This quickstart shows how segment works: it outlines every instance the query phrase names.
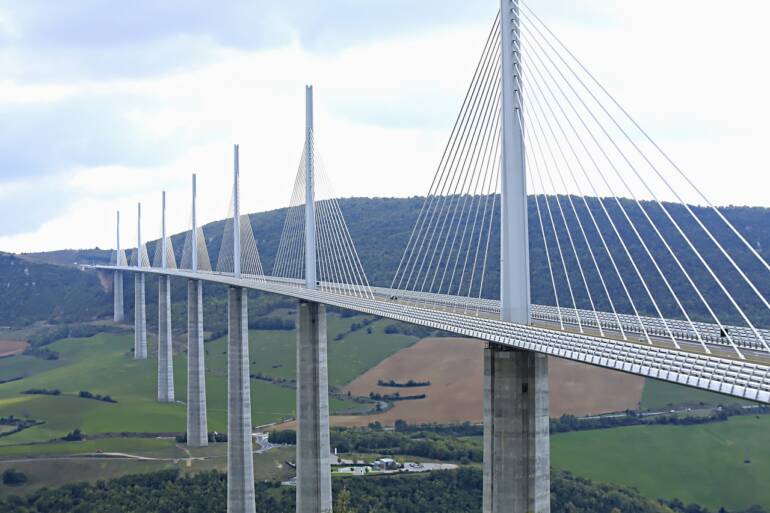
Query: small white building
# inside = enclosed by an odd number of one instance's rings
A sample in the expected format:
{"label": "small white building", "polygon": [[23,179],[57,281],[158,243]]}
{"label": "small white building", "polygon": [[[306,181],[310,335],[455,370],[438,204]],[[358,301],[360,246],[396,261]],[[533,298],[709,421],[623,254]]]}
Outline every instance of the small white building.
{"label": "small white building", "polygon": [[382,458],[377,460],[373,463],[373,467],[378,470],[395,470],[399,468],[399,464],[395,460],[391,458]]}

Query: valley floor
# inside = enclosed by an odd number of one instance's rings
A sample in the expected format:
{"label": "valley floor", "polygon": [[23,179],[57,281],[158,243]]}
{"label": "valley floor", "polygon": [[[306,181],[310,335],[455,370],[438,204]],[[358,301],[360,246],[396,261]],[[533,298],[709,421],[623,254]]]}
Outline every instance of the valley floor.
{"label": "valley floor", "polygon": [[[0,472],[13,467],[27,474],[30,481],[21,487],[0,486],[0,495],[17,494],[73,481],[92,480],[164,469],[178,469],[185,474],[226,467],[223,444],[189,451],[172,437],[185,429],[186,358],[180,343],[175,354],[175,381],[178,403],[162,405],[156,401],[156,360],[136,361],[131,357],[132,337],[128,334],[101,334],[90,338],[61,340],[46,347],[59,354],[57,361],[19,354],[0,359],[0,381],[22,378],[0,384],[0,417],[36,420],[43,424],[0,438]],[[552,467],[601,481],[633,486],[649,497],[677,498],[718,509],[721,505],[735,510],[757,503],[770,508],[770,493],[764,483],[770,472],[770,417],[745,416],[718,423],[694,426],[640,426],[559,434],[552,437]],[[336,425],[366,425],[374,420],[390,426],[399,418],[411,423],[480,421],[482,400],[482,343],[450,338],[418,339],[408,335],[384,333],[389,320],[365,324],[366,318],[329,316],[329,356],[330,384],[340,390],[331,401],[332,412],[347,413],[333,418]],[[640,408],[662,412],[679,405],[718,405],[724,397],[558,360],[551,359],[552,414],[590,414]],[[295,395],[293,388],[296,334],[289,330],[260,330],[250,332],[251,372],[262,379],[252,379],[252,417],[255,426],[285,421],[295,415]],[[226,432],[226,342],[222,337],[206,344],[209,431]],[[286,479],[294,473],[285,462],[293,460],[293,448],[286,447],[255,455],[256,479]],[[426,394],[426,399],[395,402],[393,408],[381,414],[349,415],[351,411],[365,412],[373,403],[352,401],[354,396],[372,393]],[[430,386],[406,388],[382,387],[377,381],[430,381]],[[54,442],[78,428],[90,439],[83,442]],[[116,404],[79,397],[80,390],[113,397]],[[28,389],[60,390],[60,395],[25,395]],[[120,453],[124,456],[108,457],[104,453]]]}

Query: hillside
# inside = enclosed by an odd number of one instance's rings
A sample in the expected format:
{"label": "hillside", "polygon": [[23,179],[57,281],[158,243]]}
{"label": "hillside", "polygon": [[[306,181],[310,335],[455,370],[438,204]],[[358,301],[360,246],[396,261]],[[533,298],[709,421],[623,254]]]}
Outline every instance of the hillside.
{"label": "hillside", "polygon": [[[69,265],[74,263],[103,262],[109,258],[109,251],[94,249],[90,250],[71,250],[22,255],[27,264],[21,265],[19,258],[6,255],[0,261],[0,289],[5,291],[0,302],[0,324],[21,325],[32,321],[54,319],[87,320],[108,314],[111,303],[100,287],[96,273],[49,265],[43,263]],[[414,198],[351,198],[340,200],[341,208],[371,284],[389,286],[424,199]],[[770,208],[728,207],[722,210],[763,256],[770,261]],[[534,203],[530,197],[531,275],[533,302],[553,304],[554,300]],[[272,269],[286,212],[282,209],[249,215],[265,268],[268,272]],[[691,256],[686,264],[725,320],[737,322],[738,316],[706,271]],[[696,236],[693,231],[693,242],[729,284],[741,280],[705,235]],[[640,258],[640,268],[667,316],[679,317],[672,300],[649,260]],[[648,225],[644,225],[641,212],[627,200],[620,200],[627,203],[631,217],[649,241],[650,250],[660,258],[664,268],[674,270],[675,264]],[[495,222],[490,244],[489,264],[484,292],[487,297],[496,297],[499,279],[499,231]],[[737,238],[719,225],[713,212],[697,207],[692,207],[708,226],[713,227],[719,241],[728,248],[740,248]],[[705,310],[688,290],[684,276],[674,275],[669,279],[696,317],[707,319]],[[204,232],[212,261],[216,262],[222,237],[223,221],[206,224]],[[770,315],[746,289],[737,297],[762,325],[770,325]],[[602,269],[611,269],[610,260],[600,251],[601,243],[596,231],[586,230]],[[630,265],[625,265],[623,275],[635,297],[646,297],[641,284],[634,276]],[[760,271],[759,264],[745,250],[737,252],[736,259],[750,275]],[[621,219],[617,207],[609,209],[620,231],[628,241],[632,240],[630,225]],[[605,274],[614,299],[623,297],[620,282],[608,270]],[[672,228],[662,233],[673,247],[682,248],[685,242]],[[674,216],[685,226],[691,226],[684,207],[668,205]],[[172,236],[177,259],[181,259],[185,233]],[[617,239],[607,239],[618,262],[623,260],[622,247]],[[176,283],[172,292],[175,302],[185,298],[184,283]],[[132,280],[126,280],[127,310],[131,314],[133,286]],[[148,304],[156,302],[155,280],[148,280]],[[575,288],[578,306],[589,307],[587,294]],[[642,313],[654,314],[653,305],[641,299],[637,305]],[[566,281],[563,276],[556,276],[557,286],[566,298]],[[634,255],[643,255],[639,242],[627,244]],[[658,206],[650,208],[651,216],[657,220],[664,215]],[[770,281],[757,283],[765,295],[770,295]],[[606,299],[595,297],[599,309],[610,310]],[[620,311],[630,311],[630,306],[621,300],[616,305]],[[599,209],[598,200],[588,199],[591,210]],[[574,259],[567,255],[568,267],[577,271]],[[579,210],[579,214],[589,226],[588,212]],[[154,255],[155,242],[149,242],[148,253]],[[595,274],[587,271],[589,282],[597,280]],[[580,276],[570,276],[574,283],[580,283]],[[68,305],[62,306],[61,297],[68,297]],[[47,298],[39,299],[43,289]],[[56,292],[66,288],[66,295]],[[559,235],[566,240],[566,232]]]}
{"label": "hillside", "polygon": [[74,267],[64,267],[30,260],[6,253],[0,253],[0,314],[0,325],[22,326],[41,320],[56,322],[90,321],[109,315],[112,309],[110,280],[100,280],[100,276],[93,272],[82,272]]}

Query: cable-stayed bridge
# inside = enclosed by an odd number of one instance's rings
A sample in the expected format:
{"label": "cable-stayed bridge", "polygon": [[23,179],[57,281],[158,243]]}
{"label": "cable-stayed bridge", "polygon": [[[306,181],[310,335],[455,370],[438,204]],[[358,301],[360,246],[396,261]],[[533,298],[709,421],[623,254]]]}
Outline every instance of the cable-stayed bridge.
{"label": "cable-stayed bridge", "polygon": [[[123,321],[123,276],[129,272],[135,279],[135,358],[147,358],[144,282],[148,275],[159,278],[158,401],[174,401],[171,341],[170,278],[188,281],[188,444],[198,446],[207,444],[202,282],[228,285],[228,512],[254,511],[248,349],[247,289],[297,298],[298,512],[331,511],[331,495],[325,307],[329,305],[468,336],[485,342],[484,512],[549,512],[548,355],[770,404],[770,266],[761,252],[668,156],[524,2],[501,0],[501,10],[493,23],[450,136],[390,284],[371,284],[358,254],[319,151],[314,128],[312,87],[306,89],[306,135],[273,267],[265,270],[249,218],[240,211],[239,148],[235,145],[232,194],[219,248],[208,247],[196,214],[196,181],[193,175],[191,222],[178,263],[166,226],[164,193],[161,236],[151,259],[142,237],[139,205],[136,248],[128,254],[121,247],[118,215],[118,245],[113,265],[96,267],[115,272],[115,321]],[[545,304],[532,304],[532,284],[549,293]],[[685,200],[692,199],[709,209],[699,215]],[[538,259],[546,272],[532,273],[531,259]]]}

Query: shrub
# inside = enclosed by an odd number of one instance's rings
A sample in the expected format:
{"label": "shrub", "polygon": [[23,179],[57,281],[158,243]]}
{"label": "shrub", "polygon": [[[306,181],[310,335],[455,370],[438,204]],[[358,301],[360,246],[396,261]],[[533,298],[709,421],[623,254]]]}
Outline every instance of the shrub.
{"label": "shrub", "polygon": [[63,436],[63,440],[68,441],[80,441],[84,439],[84,435],[81,431],[81,430],[76,428],[76,429],[69,433],[64,437]]}
{"label": "shrub", "polygon": [[12,468],[9,468],[2,473],[2,480],[3,484],[10,486],[17,486],[26,483],[28,479],[26,475],[22,472],[16,470]]}

